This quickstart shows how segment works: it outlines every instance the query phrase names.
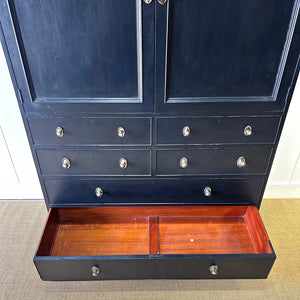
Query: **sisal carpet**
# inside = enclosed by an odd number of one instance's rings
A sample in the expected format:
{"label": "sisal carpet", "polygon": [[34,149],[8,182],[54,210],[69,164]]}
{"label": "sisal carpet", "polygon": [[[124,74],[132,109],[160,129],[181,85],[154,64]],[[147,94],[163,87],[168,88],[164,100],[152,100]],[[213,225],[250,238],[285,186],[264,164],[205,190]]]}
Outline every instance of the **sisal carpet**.
{"label": "sisal carpet", "polygon": [[260,212],[278,258],[267,280],[159,280],[125,281],[69,282],[42,282],[39,277],[32,260],[46,217],[46,209],[42,201],[0,201],[0,299],[114,299],[195,299],[300,299],[300,199],[264,200]]}

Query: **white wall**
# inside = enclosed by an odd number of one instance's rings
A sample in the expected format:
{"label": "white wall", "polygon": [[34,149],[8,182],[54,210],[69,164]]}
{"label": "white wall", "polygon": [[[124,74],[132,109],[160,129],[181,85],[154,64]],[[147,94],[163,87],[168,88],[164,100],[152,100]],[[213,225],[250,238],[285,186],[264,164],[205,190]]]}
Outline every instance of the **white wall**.
{"label": "white wall", "polygon": [[1,45],[0,47],[0,199],[42,199],[43,197],[34,165],[22,120],[9,74]]}
{"label": "white wall", "polygon": [[[2,49],[0,46],[0,199],[41,199],[43,198],[39,183],[20,114]],[[300,94],[300,83],[298,81],[279,145],[275,158],[265,194],[264,198],[296,197],[300,198]]]}
{"label": "white wall", "polygon": [[289,109],[275,157],[265,193],[264,198],[282,198],[280,197],[289,198],[300,198],[300,83],[299,76],[297,83]]}

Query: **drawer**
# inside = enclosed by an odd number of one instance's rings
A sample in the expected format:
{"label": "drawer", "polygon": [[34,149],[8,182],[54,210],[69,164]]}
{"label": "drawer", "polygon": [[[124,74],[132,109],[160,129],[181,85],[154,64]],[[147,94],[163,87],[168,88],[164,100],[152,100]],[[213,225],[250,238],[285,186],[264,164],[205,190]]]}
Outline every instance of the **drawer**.
{"label": "drawer", "polygon": [[225,174],[229,175],[236,174],[266,174],[267,169],[272,151],[272,148],[236,148],[232,149],[206,148],[201,149],[165,149],[157,150],[156,155],[156,175],[202,175]]}
{"label": "drawer", "polygon": [[278,116],[265,116],[261,117],[202,117],[180,118],[157,118],[157,144],[197,145],[204,144],[240,143],[253,143],[257,144],[262,143],[267,143],[271,144],[275,142],[275,138],[277,133],[280,117]]}
{"label": "drawer", "polygon": [[147,207],[130,207],[52,208],[49,213],[47,222],[34,258],[34,262],[42,279],[47,280],[94,280],[117,279],[190,279],[205,278],[209,279],[226,278],[266,278],[275,260],[276,256],[270,244],[268,236],[258,212],[256,206],[188,206],[167,206],[159,207],[149,206]]}
{"label": "drawer", "polygon": [[113,205],[159,204],[163,203],[174,204],[201,204],[246,205],[258,205],[264,181],[263,178],[248,178],[244,179],[238,178],[200,178],[196,179],[192,178],[186,179],[179,178],[165,179],[133,179],[113,180],[100,177],[96,179],[81,179],[75,178],[45,179],[44,182],[51,206],[64,206]]}
{"label": "drawer", "polygon": [[69,117],[65,118],[28,118],[28,121],[34,144],[37,145],[118,145],[150,145],[151,141],[151,118],[76,118]]}
{"label": "drawer", "polygon": [[150,175],[150,150],[113,150],[109,149],[107,150],[38,150],[36,151],[42,175],[55,175],[59,176],[80,175],[84,175],[115,176]]}

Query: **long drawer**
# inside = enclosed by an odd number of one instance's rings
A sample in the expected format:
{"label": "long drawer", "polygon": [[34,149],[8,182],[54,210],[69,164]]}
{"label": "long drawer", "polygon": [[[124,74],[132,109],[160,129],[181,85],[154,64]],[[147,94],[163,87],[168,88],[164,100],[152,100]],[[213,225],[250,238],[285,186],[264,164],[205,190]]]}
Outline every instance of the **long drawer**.
{"label": "long drawer", "polygon": [[150,150],[128,150],[117,150],[113,149],[105,150],[38,150],[36,151],[42,175],[68,176],[73,175],[124,176],[132,176],[136,175],[145,176],[150,175]]}
{"label": "long drawer", "polygon": [[164,144],[185,145],[217,144],[228,143],[274,143],[280,119],[279,116],[262,116],[258,117],[178,117],[174,118],[166,117],[160,117],[156,119],[157,129],[157,144],[164,145]]}
{"label": "long drawer", "polygon": [[121,279],[146,279],[153,278],[157,279],[220,278],[266,278],[276,258],[258,211],[255,206],[189,206],[165,206],[159,207],[150,206],[146,207],[130,207],[56,208],[51,209],[34,260],[42,280],[90,280]]}
{"label": "long drawer", "polygon": [[207,204],[211,205],[224,204],[257,205],[259,200],[264,181],[262,178],[249,178],[245,179],[237,178],[208,178],[194,179],[196,178],[182,179],[177,178],[169,179],[130,179],[114,180],[101,178],[94,179],[65,178],[61,179],[45,179],[44,182],[51,206],[61,206],[76,205],[80,206],[95,205],[99,206],[104,205],[115,205],[119,204],[134,205],[171,203],[178,204]]}
{"label": "long drawer", "polygon": [[151,145],[151,118],[141,118],[137,117],[133,118],[104,117],[100,118],[76,118],[72,117],[64,118],[36,118],[32,117],[28,119],[29,128],[35,145],[119,145]]}
{"label": "long drawer", "polygon": [[175,176],[186,175],[204,175],[225,174],[229,175],[234,174],[266,174],[268,164],[272,152],[272,148],[263,148],[255,147],[253,148],[234,148],[230,149],[218,148],[184,149],[161,149],[156,151],[156,174],[159,175]]}

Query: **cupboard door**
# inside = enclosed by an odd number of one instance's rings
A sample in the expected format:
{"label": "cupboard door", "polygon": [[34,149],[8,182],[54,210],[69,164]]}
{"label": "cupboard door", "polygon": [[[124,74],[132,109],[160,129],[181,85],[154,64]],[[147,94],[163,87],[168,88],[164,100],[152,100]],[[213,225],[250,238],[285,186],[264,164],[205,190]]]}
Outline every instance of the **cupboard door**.
{"label": "cupboard door", "polygon": [[299,41],[293,37],[295,30],[299,31],[297,20],[300,0],[290,0],[284,1],[276,0],[246,1],[188,0],[175,1],[167,0],[164,5],[156,5],[156,102],[158,112],[175,112],[179,111],[210,114],[232,112],[244,112],[281,111],[284,106],[293,75],[293,66],[297,61],[297,50]]}
{"label": "cupboard door", "polygon": [[116,0],[112,1],[100,0],[79,1],[71,0],[33,1],[9,0],[4,5],[3,29],[18,84],[22,94],[26,111],[34,111],[50,113],[71,112],[127,112],[152,111],[153,101],[153,49],[150,45],[154,39],[154,4],[148,5],[139,0]]}

